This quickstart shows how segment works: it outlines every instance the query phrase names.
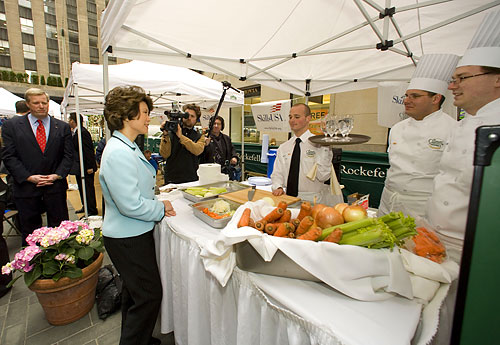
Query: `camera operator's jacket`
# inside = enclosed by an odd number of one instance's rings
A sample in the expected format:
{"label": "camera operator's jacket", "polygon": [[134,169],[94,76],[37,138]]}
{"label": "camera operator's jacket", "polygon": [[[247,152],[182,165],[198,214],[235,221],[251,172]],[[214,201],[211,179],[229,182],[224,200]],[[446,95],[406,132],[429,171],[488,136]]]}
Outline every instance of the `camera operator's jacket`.
{"label": "camera operator's jacket", "polygon": [[181,183],[190,182],[198,180],[197,172],[199,165],[199,155],[203,152],[205,145],[205,135],[202,135],[194,129],[189,129],[183,128],[180,138],[175,134],[171,132],[167,135],[163,135],[160,145],[160,155],[166,160],[165,179],[167,183]]}

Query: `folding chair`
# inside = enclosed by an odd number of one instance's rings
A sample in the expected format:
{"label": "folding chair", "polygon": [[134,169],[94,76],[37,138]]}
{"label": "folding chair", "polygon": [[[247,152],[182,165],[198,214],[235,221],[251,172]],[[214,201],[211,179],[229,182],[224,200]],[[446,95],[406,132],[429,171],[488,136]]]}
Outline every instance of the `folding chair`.
{"label": "folding chair", "polygon": [[[21,236],[21,232],[20,231],[16,225],[16,218],[18,214],[18,210],[5,210],[3,217],[3,220],[7,222],[10,226],[7,233],[3,236],[6,238],[10,236]],[[15,234],[11,235],[12,231],[15,231]]]}

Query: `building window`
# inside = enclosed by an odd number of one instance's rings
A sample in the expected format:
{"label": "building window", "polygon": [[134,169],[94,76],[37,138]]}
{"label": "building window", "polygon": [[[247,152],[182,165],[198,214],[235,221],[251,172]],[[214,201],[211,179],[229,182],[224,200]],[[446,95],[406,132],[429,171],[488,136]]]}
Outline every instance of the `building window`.
{"label": "building window", "polygon": [[32,9],[31,8],[31,1],[29,0],[18,0],[19,7],[24,7]]}
{"label": "building window", "polygon": [[30,19],[20,18],[21,30],[21,32],[33,35],[34,34],[33,27],[33,21]]}
{"label": "building window", "polygon": [[114,57],[108,56],[108,63],[111,64],[116,64],[117,62],[117,61],[116,57]]}
{"label": "building window", "polygon": [[69,6],[77,7],[77,0],[66,0],[66,4]]}
{"label": "building window", "polygon": [[8,41],[8,32],[6,28],[0,28],[0,40],[4,40]]}
{"label": "building window", "polygon": [[80,58],[79,54],[74,54],[70,53],[70,63],[72,64],[73,62],[77,62],[81,59]]}
{"label": "building window", "polygon": [[45,18],[45,23],[48,24],[55,26],[57,26],[57,23],[56,16],[52,14],[46,13],[44,14]]}
{"label": "building window", "polygon": [[44,0],[44,12],[50,14],[54,15],[56,14],[55,5],[55,0]]}
{"label": "building window", "polygon": [[89,36],[89,45],[90,47],[94,47],[97,48],[98,46],[98,41],[97,37]]}
{"label": "building window", "polygon": [[49,63],[59,63],[59,54],[58,50],[56,50],[48,49],[48,59]]}
{"label": "building window", "polygon": [[47,48],[50,49],[58,50],[58,43],[57,39],[46,38],[47,44]]}
{"label": "building window", "polygon": [[89,23],[88,27],[89,31],[89,35],[96,36],[97,38],[98,34],[98,30],[97,26],[91,25]]}
{"label": "building window", "polygon": [[6,56],[10,55],[10,51],[9,42],[5,40],[0,40],[0,55],[6,55]]}
{"label": "building window", "polygon": [[69,19],[68,17],[68,29],[74,31],[78,31],[78,24],[77,20]]}
{"label": "building window", "polygon": [[49,63],[49,73],[51,74],[55,74],[60,75],[60,67],[58,63]]}
{"label": "building window", "polygon": [[99,50],[96,48],[91,47],[89,48],[90,50],[90,57],[97,58],[98,60],[99,56]]}
{"label": "building window", "polygon": [[19,14],[20,18],[32,19],[32,13],[31,8],[27,8],[25,7],[19,6]]}
{"label": "building window", "polygon": [[70,31],[68,37],[69,35],[69,42],[72,43],[77,44],[79,43],[79,39],[78,32],[76,32]]}
{"label": "building window", "polygon": [[23,50],[24,58],[27,59],[31,59],[36,60],[36,52],[35,47],[34,45],[24,44],[23,45]]}
{"label": "building window", "polygon": [[87,10],[90,14],[91,13],[97,14],[97,7],[95,1],[87,1]]}
{"label": "building window", "polygon": [[25,64],[25,69],[28,70],[33,71],[37,71],[36,60],[32,59],[25,58],[24,60]]}
{"label": "building window", "polygon": [[58,35],[57,34],[57,27],[53,25],[47,24],[46,25],[46,37],[48,38],[57,39]]}
{"label": "building window", "polygon": [[99,58],[94,58],[90,57],[90,63],[93,64],[99,64]]}
{"label": "building window", "polygon": [[34,46],[35,44],[34,35],[23,33],[22,34],[22,43]]}
{"label": "building window", "polygon": [[12,68],[11,67],[11,63],[10,56],[0,54],[0,67]]}
{"label": "building window", "polygon": [[74,54],[78,54],[80,53],[78,44],[69,43],[70,53]]}
{"label": "building window", "polygon": [[76,20],[78,19],[78,14],[77,7],[68,5],[67,8],[67,12],[68,18]]}
{"label": "building window", "polygon": [[6,22],[6,14],[1,12],[0,13],[0,20],[4,22]]}
{"label": "building window", "polygon": [[5,14],[5,8],[4,1],[2,1],[4,0],[0,1],[0,12],[1,12]]}

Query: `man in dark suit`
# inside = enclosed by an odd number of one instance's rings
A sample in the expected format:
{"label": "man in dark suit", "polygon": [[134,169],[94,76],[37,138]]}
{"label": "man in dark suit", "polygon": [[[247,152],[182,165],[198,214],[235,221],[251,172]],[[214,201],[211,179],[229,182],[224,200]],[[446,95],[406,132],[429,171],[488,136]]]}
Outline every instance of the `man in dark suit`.
{"label": "man in dark suit", "polygon": [[[98,213],[96,203],[94,180],[95,173],[97,169],[97,165],[90,132],[83,126],[83,118],[80,114],[81,135],[84,171],[85,191],[88,215],[97,215]],[[71,174],[76,176],[79,191],[82,204],[84,205],[82,182],[80,167],[80,161],[78,137],[77,116],[74,112],[70,114],[68,123],[72,131],[72,141],[74,149],[74,162]],[[84,206],[81,209],[76,211],[76,213],[84,213]]]}
{"label": "man in dark suit", "polygon": [[8,120],[2,125],[3,149],[3,158],[5,166],[14,179],[13,190],[14,201],[18,210],[23,245],[26,245],[26,237],[36,229],[42,226],[41,214],[46,211],[48,227],[57,227],[61,221],[69,219],[66,198],[67,183],[66,177],[71,168],[73,160],[73,149],[71,139],[71,131],[68,124],[48,115],[49,103],[49,95],[42,90],[33,88],[26,91],[25,100],[31,112],[25,116],[18,116]]}

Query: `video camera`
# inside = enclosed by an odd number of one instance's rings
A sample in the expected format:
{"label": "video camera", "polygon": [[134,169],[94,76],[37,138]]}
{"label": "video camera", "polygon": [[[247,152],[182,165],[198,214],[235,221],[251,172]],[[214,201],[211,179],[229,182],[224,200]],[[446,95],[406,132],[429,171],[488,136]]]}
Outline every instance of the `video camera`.
{"label": "video camera", "polygon": [[182,112],[178,111],[164,111],[164,113],[169,119],[160,129],[161,131],[165,131],[165,130],[173,132],[177,132],[177,125],[180,125],[182,128],[183,122],[182,124],[182,119],[186,119],[189,118],[189,114],[187,113]]}

